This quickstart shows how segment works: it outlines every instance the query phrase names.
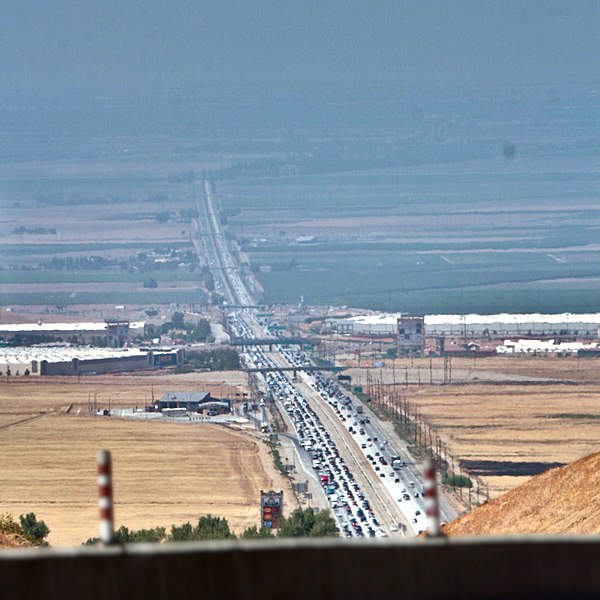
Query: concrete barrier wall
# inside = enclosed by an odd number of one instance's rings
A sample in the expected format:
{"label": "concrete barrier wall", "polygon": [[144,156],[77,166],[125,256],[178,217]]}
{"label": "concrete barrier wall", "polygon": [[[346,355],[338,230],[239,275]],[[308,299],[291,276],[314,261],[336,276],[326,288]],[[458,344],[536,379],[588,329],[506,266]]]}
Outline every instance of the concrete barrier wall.
{"label": "concrete barrier wall", "polygon": [[0,598],[89,599],[149,599],[168,598],[310,600],[325,598],[331,600],[412,598],[416,599],[455,598],[471,599],[520,598],[591,598],[600,596],[600,537],[571,538],[477,538],[445,540],[415,540],[397,543],[387,541],[289,540],[148,545],[131,545],[124,547],[0,551]]}
{"label": "concrete barrier wall", "polygon": [[147,356],[145,354],[138,357],[125,357],[106,359],[75,360],[53,363],[44,360],[41,371],[43,375],[72,375],[93,373],[122,372],[127,372],[140,369],[146,369],[151,368],[148,364]]}

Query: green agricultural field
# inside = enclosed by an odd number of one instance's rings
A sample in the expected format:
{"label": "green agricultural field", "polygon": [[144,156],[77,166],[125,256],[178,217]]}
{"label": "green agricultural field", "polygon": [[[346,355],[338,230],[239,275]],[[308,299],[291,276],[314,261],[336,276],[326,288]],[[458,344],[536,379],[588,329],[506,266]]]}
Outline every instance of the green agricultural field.
{"label": "green agricultural field", "polygon": [[201,288],[179,290],[175,289],[171,290],[139,290],[128,292],[107,291],[70,293],[66,292],[42,293],[12,293],[2,294],[2,305],[9,306],[47,305],[104,304],[152,305],[177,303],[182,304],[198,304],[206,302],[206,296]]}
{"label": "green agricultural field", "polygon": [[[271,268],[258,274],[268,302],[297,302],[301,295],[311,304],[347,305],[384,310],[406,310],[422,312],[525,312],[600,311],[600,293],[595,292],[600,282],[600,209],[596,202],[600,173],[590,160],[560,162],[555,156],[537,155],[517,164],[495,159],[392,170],[375,173],[349,173],[263,180],[244,180],[223,184],[223,206],[241,211],[229,220],[230,229],[239,237],[254,266]],[[297,244],[297,238],[313,236],[313,243]]]}
{"label": "green agricultural field", "polygon": [[192,281],[198,281],[199,277],[197,273],[181,269],[175,270],[161,270],[129,273],[124,271],[92,270],[69,271],[47,270],[10,270],[0,271],[0,284],[32,284],[55,283],[107,283],[128,282],[134,284],[139,284],[151,278],[159,282]]}
{"label": "green agricultural field", "polygon": [[189,246],[189,241],[174,241],[168,244],[162,244],[158,243],[154,244],[150,241],[146,242],[124,242],[108,241],[106,242],[72,243],[46,243],[32,244],[28,243],[18,244],[1,244],[0,248],[3,256],[8,258],[35,255],[40,255],[46,257],[50,257],[54,255],[69,253],[106,253],[112,250],[128,250],[137,251],[145,249],[173,247],[178,248]]}

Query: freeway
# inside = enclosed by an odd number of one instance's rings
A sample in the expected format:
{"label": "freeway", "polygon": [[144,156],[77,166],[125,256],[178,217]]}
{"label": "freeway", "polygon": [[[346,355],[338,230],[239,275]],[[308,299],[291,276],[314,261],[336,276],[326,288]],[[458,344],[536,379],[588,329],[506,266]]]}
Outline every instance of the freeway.
{"label": "freeway", "polygon": [[[343,369],[329,366],[317,366],[309,363],[298,366],[286,366],[264,367],[248,367],[242,370],[249,373],[256,373],[281,372],[291,372],[295,375],[300,371],[308,372],[327,371],[332,371],[337,372]],[[253,346],[250,339],[248,346]]]}
{"label": "freeway", "polygon": [[[308,461],[316,471],[315,476],[323,483],[322,494],[332,508],[341,532],[348,536],[387,536],[387,531],[395,532],[400,528],[405,535],[416,535],[426,528],[424,501],[422,497],[422,479],[420,471],[406,448],[393,448],[379,419],[330,377],[317,373],[309,357],[301,350],[278,344],[278,337],[269,331],[268,320],[258,319],[255,300],[247,289],[241,267],[221,230],[210,182],[205,180],[202,194],[197,195],[198,220],[196,229],[204,252],[204,260],[211,270],[217,292],[223,295],[228,305],[249,307],[232,310],[228,316],[229,332],[240,342],[243,349],[241,354],[247,371],[256,372],[298,441],[299,460],[305,465]],[[442,518],[448,522],[456,516],[452,508],[444,505]],[[283,370],[294,370],[294,382],[284,374]],[[262,345],[252,344],[259,339]]]}

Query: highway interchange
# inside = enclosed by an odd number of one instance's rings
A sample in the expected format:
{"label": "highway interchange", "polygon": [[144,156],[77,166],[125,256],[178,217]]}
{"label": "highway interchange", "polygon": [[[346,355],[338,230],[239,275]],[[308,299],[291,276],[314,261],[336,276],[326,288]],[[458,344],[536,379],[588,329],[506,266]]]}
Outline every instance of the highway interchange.
{"label": "highway interchange", "polygon": [[[294,381],[285,374],[276,371],[260,375],[267,397],[275,402],[297,439],[302,464],[311,464],[313,477],[318,481],[338,524],[341,534],[347,537],[385,537],[389,534],[415,536],[426,529],[425,509],[422,494],[422,476],[404,447],[401,451],[394,448],[378,418],[332,376],[301,371],[302,366],[313,365],[308,357],[302,350],[275,344],[269,352],[264,346],[248,345],[241,355],[248,368],[299,367]],[[277,338],[278,330],[264,318],[259,318],[252,297],[244,281],[242,272],[222,233],[213,198],[211,182],[205,180],[196,202],[199,215],[197,229],[200,233],[205,260],[212,272],[216,290],[233,308],[228,317],[231,334],[240,339]],[[456,516],[452,508],[445,504],[442,508],[442,520],[450,520]]]}

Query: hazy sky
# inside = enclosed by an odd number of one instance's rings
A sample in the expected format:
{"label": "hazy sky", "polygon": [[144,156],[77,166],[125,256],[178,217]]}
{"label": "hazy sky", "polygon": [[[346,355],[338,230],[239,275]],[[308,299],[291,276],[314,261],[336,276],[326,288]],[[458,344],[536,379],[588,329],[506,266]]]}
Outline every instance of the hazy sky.
{"label": "hazy sky", "polygon": [[121,90],[185,89],[191,87],[249,84],[263,86],[267,91],[293,85],[363,85],[377,83],[412,86],[463,86],[522,84],[600,83],[600,1],[461,1],[447,2],[351,0],[244,1],[212,0],[5,0],[1,1],[2,29],[0,36],[0,91],[57,88],[71,89],[102,88]]}

